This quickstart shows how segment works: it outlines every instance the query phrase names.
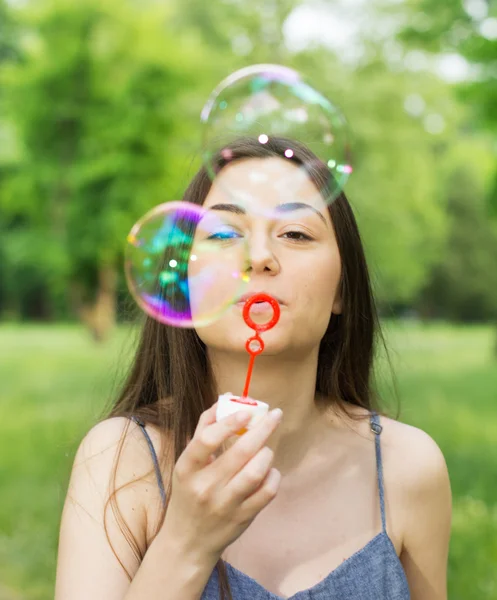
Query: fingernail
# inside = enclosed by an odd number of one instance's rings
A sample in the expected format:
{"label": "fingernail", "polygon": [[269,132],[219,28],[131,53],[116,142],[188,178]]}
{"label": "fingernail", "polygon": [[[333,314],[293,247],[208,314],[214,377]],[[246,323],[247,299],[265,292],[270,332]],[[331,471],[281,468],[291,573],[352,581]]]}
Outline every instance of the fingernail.
{"label": "fingernail", "polygon": [[277,408],[269,412],[269,417],[271,420],[276,422],[279,421],[282,415],[282,410],[279,408]]}

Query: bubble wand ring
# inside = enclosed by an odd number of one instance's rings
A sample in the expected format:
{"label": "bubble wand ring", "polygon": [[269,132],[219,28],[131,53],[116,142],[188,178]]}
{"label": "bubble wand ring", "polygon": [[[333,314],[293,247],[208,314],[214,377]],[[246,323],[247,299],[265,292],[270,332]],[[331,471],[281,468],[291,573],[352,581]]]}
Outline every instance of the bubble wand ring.
{"label": "bubble wand ring", "polygon": [[[245,346],[246,350],[250,354],[250,358],[245,385],[242,398],[246,399],[248,396],[248,392],[252,375],[253,368],[256,356],[262,353],[264,349],[264,343],[260,336],[260,333],[271,329],[278,323],[280,316],[280,307],[277,301],[269,295],[260,293],[253,296],[246,301],[243,310],[243,317],[245,322],[250,328],[255,330],[255,335],[248,339]],[[268,302],[273,309],[273,316],[266,324],[256,324],[250,316],[250,310],[254,304],[260,302]],[[252,348],[253,342],[257,342],[258,348]]]}

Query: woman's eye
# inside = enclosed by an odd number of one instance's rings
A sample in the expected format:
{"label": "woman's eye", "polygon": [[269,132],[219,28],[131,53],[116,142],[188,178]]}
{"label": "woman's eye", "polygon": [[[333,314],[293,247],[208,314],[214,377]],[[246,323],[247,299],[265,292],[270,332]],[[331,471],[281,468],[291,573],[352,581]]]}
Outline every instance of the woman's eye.
{"label": "woman's eye", "polygon": [[292,240],[295,241],[311,241],[313,238],[306,234],[300,231],[291,231],[283,233],[283,236],[287,236],[287,238]]}
{"label": "woman's eye", "polygon": [[220,231],[210,234],[207,239],[212,240],[218,240],[222,241],[229,240],[241,237],[241,235],[237,232],[233,230],[222,230],[224,231]]}

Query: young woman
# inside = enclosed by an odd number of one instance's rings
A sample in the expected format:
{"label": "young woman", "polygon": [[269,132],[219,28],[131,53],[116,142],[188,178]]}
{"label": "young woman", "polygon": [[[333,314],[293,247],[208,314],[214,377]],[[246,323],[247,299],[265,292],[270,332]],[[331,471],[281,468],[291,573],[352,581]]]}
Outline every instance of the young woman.
{"label": "young woman", "polygon": [[[203,167],[194,178],[183,199],[218,212],[229,222],[229,236],[248,241],[249,293],[265,292],[278,299],[282,309],[279,324],[264,334],[265,352],[257,358],[250,396],[279,409],[241,437],[235,434],[244,425],[231,416],[216,422],[216,396],[226,392],[241,394],[248,362],[244,341],[253,333],[242,320],[242,303],[236,303],[213,324],[196,329],[171,328],[148,317],[127,381],[111,413],[88,432],[77,451],[61,522],[55,600],[216,600],[222,597],[237,600],[287,599],[298,600],[445,600],[447,563],[451,517],[451,492],[445,461],[435,442],[426,433],[380,414],[371,382],[375,342],[380,332],[364,254],[354,216],[343,192],[329,207],[321,194],[331,185],[329,173],[303,146],[292,142],[293,158],[281,158],[289,142],[275,139],[266,144],[244,139],[230,146],[229,163],[217,156],[218,177],[213,185]],[[283,203],[270,185],[256,186],[262,175],[268,182],[277,170],[288,183],[305,164],[308,175],[296,199]],[[241,207],[224,191],[234,184],[254,201]]]}

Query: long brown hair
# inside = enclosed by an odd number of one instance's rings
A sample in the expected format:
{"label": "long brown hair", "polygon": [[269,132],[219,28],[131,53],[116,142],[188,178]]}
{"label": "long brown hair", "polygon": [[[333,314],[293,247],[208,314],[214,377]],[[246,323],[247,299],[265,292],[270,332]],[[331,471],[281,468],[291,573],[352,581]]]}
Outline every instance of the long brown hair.
{"label": "long brown hair", "polygon": [[[171,491],[172,472],[176,462],[192,438],[201,414],[216,402],[216,390],[205,347],[195,330],[171,327],[147,317],[130,371],[115,404],[105,418],[136,415],[146,423],[155,425],[164,437],[159,460],[166,484],[166,501],[155,536],[160,529],[164,520]],[[342,264],[342,273],[339,292],[343,303],[342,315],[333,315],[320,345],[316,383],[317,396],[329,406],[334,405],[353,417],[346,407],[353,405],[380,412],[373,377],[373,362],[377,340],[383,341],[363,247],[354,214],[346,197],[342,191],[328,207],[334,227]],[[250,138],[243,138],[229,145],[229,162],[251,158],[281,157],[286,149],[291,148],[293,153],[292,161],[305,168],[310,178],[319,190],[329,190],[335,183],[327,167],[321,162],[302,144],[281,138],[272,138],[264,145]],[[202,206],[210,190],[212,182],[204,166],[198,171],[184,194],[184,201]],[[220,559],[217,564],[222,600],[232,597],[224,563]],[[214,158],[215,170],[219,171],[227,164],[225,151]],[[123,520],[118,518],[127,540],[133,537]],[[139,561],[144,555],[135,542],[130,542]],[[114,511],[118,510],[115,501],[111,504]]]}

